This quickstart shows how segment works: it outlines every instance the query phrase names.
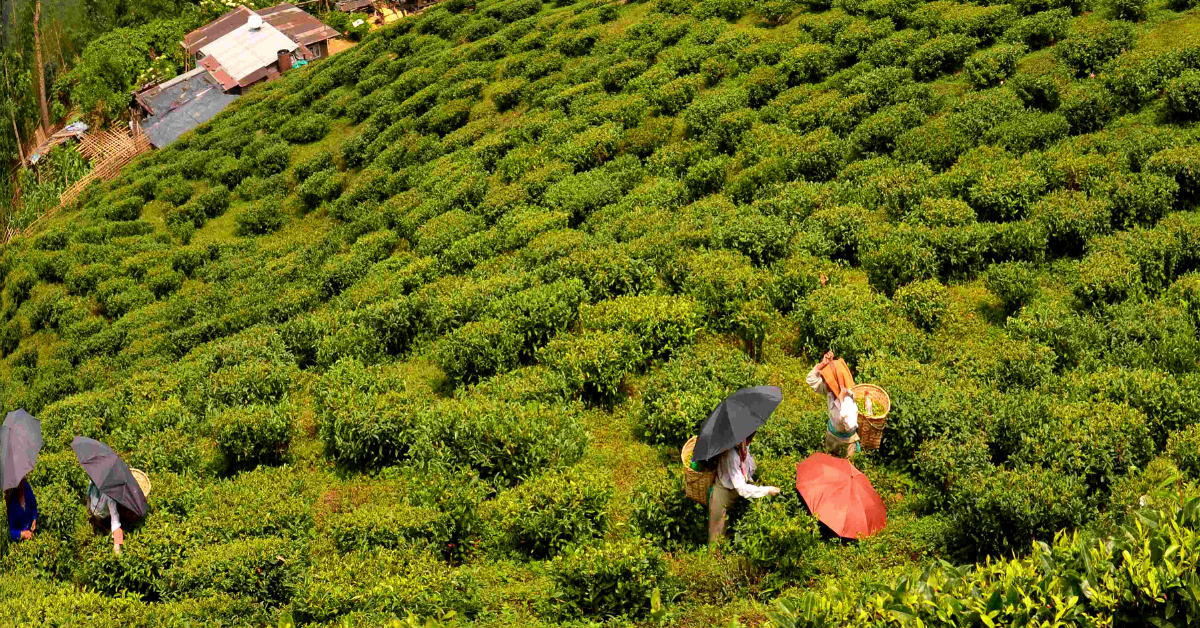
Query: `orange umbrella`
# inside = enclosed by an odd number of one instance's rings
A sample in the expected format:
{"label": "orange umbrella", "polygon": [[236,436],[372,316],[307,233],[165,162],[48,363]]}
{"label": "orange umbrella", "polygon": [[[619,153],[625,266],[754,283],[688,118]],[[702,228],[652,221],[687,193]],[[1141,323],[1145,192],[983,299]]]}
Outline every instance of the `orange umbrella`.
{"label": "orange umbrella", "polygon": [[855,539],[872,535],[885,527],[887,519],[886,507],[866,476],[847,460],[822,453],[815,453],[797,465],[796,487],[809,509],[839,537]]}

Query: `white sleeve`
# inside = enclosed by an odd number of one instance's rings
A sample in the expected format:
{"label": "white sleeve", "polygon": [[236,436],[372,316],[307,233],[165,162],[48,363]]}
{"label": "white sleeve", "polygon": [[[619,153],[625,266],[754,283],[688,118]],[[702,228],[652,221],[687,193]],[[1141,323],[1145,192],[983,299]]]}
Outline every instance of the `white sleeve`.
{"label": "white sleeve", "polygon": [[806,378],[806,383],[809,385],[811,389],[818,393],[823,393],[827,392],[824,381],[819,372],[819,363],[812,368]]}
{"label": "white sleeve", "polygon": [[854,409],[843,420],[847,432],[852,432],[857,430],[858,426],[857,420],[858,412],[857,404],[852,395],[846,398],[839,409],[840,414],[842,411],[842,407],[846,407],[848,403],[850,408]]}
{"label": "white sleeve", "polygon": [[740,462],[736,451],[731,451],[730,455],[726,456],[724,464],[728,466],[725,471],[732,484],[734,489],[742,498],[753,499],[764,497],[768,495],[768,487],[755,486],[748,483],[740,468]]}
{"label": "white sleeve", "polygon": [[107,506],[109,511],[111,528],[110,532],[114,532],[121,527],[118,511],[115,501],[110,498],[107,501]]}

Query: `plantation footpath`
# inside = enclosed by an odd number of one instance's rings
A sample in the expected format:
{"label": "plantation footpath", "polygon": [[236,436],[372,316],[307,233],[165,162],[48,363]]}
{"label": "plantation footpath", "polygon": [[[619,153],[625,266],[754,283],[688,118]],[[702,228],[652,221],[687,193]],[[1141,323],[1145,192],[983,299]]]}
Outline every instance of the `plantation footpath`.
{"label": "plantation footpath", "polygon": [[[1200,479],[1200,143],[1200,18],[1189,0],[1020,0],[1006,4],[905,0],[495,1],[449,0],[367,34],[359,45],[251,89],[210,122],[136,161],[0,253],[0,401],[39,418],[45,443],[28,478],[38,513],[31,540],[0,542],[0,626],[224,627],[441,625],[516,626],[1189,626],[1197,616],[1195,480]],[[795,489],[797,463],[824,448],[830,409],[805,379],[826,351],[891,398],[880,445],[852,458],[887,506],[887,526],[862,541],[840,540],[819,525]],[[783,398],[753,438],[754,485],[780,487],[780,495],[733,502],[725,542],[706,548],[708,510],[685,495],[680,451],[723,398],[750,386],[777,386]],[[122,519],[123,548],[89,523],[88,478],[70,445],[77,435],[104,443],[154,484],[143,519]]]}

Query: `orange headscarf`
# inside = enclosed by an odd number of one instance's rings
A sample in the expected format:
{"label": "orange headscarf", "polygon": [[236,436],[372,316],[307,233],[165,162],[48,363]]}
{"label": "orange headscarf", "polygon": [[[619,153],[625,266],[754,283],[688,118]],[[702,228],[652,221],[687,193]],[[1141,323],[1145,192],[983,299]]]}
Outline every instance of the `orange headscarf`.
{"label": "orange headscarf", "polygon": [[844,360],[839,358],[819,371],[828,389],[836,398],[841,399],[844,393],[843,391],[848,390],[854,386],[854,381],[849,369]]}

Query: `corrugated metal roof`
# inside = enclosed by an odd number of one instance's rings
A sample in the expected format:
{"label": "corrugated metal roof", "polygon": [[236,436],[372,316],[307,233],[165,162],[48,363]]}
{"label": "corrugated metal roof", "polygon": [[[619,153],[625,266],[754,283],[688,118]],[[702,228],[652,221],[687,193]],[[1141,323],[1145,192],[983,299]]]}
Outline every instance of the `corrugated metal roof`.
{"label": "corrugated metal roof", "polygon": [[[338,36],[338,32],[297,7],[289,3],[282,3],[276,6],[256,11],[266,22],[297,43],[309,45]],[[204,47],[218,40],[246,23],[253,12],[242,4],[228,13],[185,36],[183,45],[188,55],[193,55]]]}
{"label": "corrugated metal roof", "polygon": [[372,5],[372,0],[342,0],[336,5],[339,10],[343,12],[349,12],[356,11],[360,9],[368,7]]}
{"label": "corrugated metal roof", "polygon": [[298,49],[298,44],[266,22],[258,29],[251,29],[248,23],[242,25],[199,50],[207,57],[213,57],[230,76],[241,84],[243,80],[260,70],[278,62],[278,51],[285,50],[291,52]]}
{"label": "corrugated metal roof", "polygon": [[224,92],[221,86],[206,72],[202,70],[182,81],[178,81],[149,98],[155,113],[141,124],[154,147],[161,148],[175,141],[179,136],[214,117],[239,96]]}
{"label": "corrugated metal roof", "polygon": [[232,78],[221,66],[215,58],[210,56],[202,60],[201,64],[222,87],[226,91],[232,89],[238,85],[238,81]]}
{"label": "corrugated metal roof", "polygon": [[193,55],[202,48],[247,22],[252,10],[243,5],[239,6],[219,18],[200,28],[185,35],[183,45],[189,56]]}
{"label": "corrugated metal roof", "polygon": [[338,36],[340,33],[301,9],[289,3],[282,3],[276,6],[256,11],[266,23],[270,24],[294,41],[306,46]]}

